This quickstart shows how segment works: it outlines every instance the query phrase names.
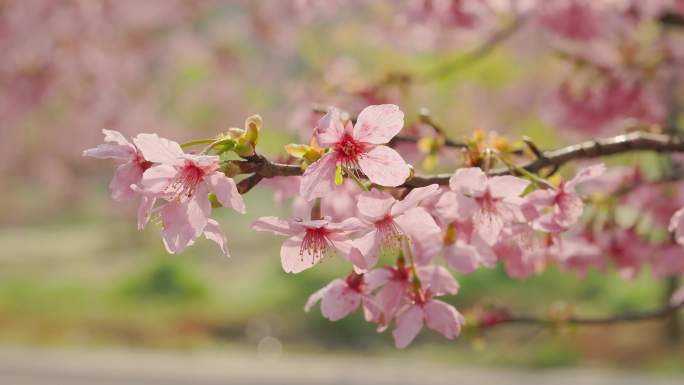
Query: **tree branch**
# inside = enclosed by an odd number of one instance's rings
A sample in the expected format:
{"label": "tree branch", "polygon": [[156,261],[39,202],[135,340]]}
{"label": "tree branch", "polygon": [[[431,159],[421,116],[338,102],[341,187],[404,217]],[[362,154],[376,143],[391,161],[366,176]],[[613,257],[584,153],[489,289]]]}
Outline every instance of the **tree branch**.
{"label": "tree branch", "polygon": [[[547,167],[557,168],[573,160],[588,159],[624,153],[643,151],[668,152],[684,152],[684,141],[681,137],[643,132],[633,132],[601,139],[596,139],[554,150],[540,151],[540,157],[520,167],[530,172],[536,173]],[[255,174],[263,178],[269,178],[277,176],[293,176],[302,175],[303,171],[300,166],[295,165],[272,162],[261,155],[256,155],[241,161],[233,161],[239,170],[239,174]],[[426,186],[432,184],[447,185],[452,174],[423,175],[416,175],[409,178],[402,187],[413,188]],[[514,173],[506,167],[490,171],[490,175],[503,175]]]}
{"label": "tree branch", "polygon": [[676,27],[684,27],[684,15],[678,13],[672,12],[664,12],[659,18],[660,23],[667,26]]}
{"label": "tree branch", "polygon": [[571,317],[554,319],[531,316],[515,316],[508,314],[506,310],[500,309],[495,312],[499,313],[488,313],[489,320],[481,320],[481,326],[485,328],[491,328],[502,325],[509,324],[518,324],[548,326],[570,325],[585,326],[595,326],[644,321],[668,318],[677,313],[680,309],[684,308],[684,302],[677,305],[668,305],[655,309],[636,312],[628,312],[602,317]]}

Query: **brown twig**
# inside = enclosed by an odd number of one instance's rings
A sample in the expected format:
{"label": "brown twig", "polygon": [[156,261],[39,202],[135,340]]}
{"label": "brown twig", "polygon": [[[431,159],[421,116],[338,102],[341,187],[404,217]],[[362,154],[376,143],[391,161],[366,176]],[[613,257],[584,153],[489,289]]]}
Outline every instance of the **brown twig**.
{"label": "brown twig", "polygon": [[602,317],[570,317],[557,320],[532,316],[512,316],[502,319],[494,326],[502,324],[515,324],[538,325],[548,326],[559,325],[579,325],[594,326],[643,321],[647,320],[660,319],[669,317],[684,307],[684,302],[674,306],[669,305],[654,309],[637,312],[628,312]]}
{"label": "brown twig", "polygon": [[659,17],[659,21],[663,24],[667,26],[674,27],[684,27],[684,15],[679,13],[671,12],[665,12]]}
{"label": "brown twig", "polygon": [[257,185],[264,177],[258,174],[253,174],[241,180],[237,185],[237,188],[239,193],[244,195]]}
{"label": "brown twig", "polygon": [[[601,139],[597,139],[553,150],[539,152],[542,156],[520,167],[530,172],[536,173],[546,168],[554,168],[559,167],[573,160],[588,159],[624,153],[643,151],[670,152],[684,152],[684,140],[677,136],[672,136],[643,132],[633,132]],[[264,178],[270,178],[276,176],[291,176],[300,175],[304,172],[299,166],[272,162],[261,155],[255,155],[245,160],[234,162],[241,174],[257,174]],[[413,188],[426,186],[432,184],[447,185],[451,174],[438,174],[425,176],[417,175],[410,177],[402,187]],[[513,173],[507,168],[491,170],[490,175],[503,175]]]}

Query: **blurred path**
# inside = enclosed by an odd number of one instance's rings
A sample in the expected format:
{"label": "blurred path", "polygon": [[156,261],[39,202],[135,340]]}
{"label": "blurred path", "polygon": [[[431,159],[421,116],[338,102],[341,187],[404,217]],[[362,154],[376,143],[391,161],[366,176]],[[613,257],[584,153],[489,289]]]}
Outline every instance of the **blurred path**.
{"label": "blurred path", "polygon": [[621,385],[643,384],[654,385],[680,385],[684,383],[684,378],[650,376],[641,374],[604,372],[585,370],[552,370],[537,372],[494,370],[483,368],[468,368],[422,363],[409,363],[405,360],[392,360],[376,358],[355,359],[350,357],[336,358],[329,356],[287,356],[275,361],[263,361],[250,352],[242,353],[234,350],[196,353],[182,353],[155,351],[97,350],[57,350],[1,347],[0,352],[0,384],[5,385],[214,385],[237,384],[260,385],[275,384],[279,385],[338,384],[390,385],[417,384],[423,385],[444,384],[488,385],[492,384],[559,385],[594,385],[598,384]]}

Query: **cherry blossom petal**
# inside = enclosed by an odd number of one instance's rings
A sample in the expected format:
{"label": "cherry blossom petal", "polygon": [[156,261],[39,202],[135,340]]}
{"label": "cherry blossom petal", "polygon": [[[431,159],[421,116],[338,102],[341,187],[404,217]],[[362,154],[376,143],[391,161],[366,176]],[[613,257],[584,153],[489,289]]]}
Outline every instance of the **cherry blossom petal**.
{"label": "cherry blossom petal", "polygon": [[403,233],[409,236],[412,249],[414,252],[414,256],[418,264],[426,264],[440,251],[442,240],[442,235],[441,230],[430,214],[423,207],[414,207],[395,219],[395,223],[399,226]]}
{"label": "cherry blossom petal", "polygon": [[144,172],[140,181],[140,186],[144,193],[160,194],[166,191],[172,180],[177,176],[177,169],[167,164],[161,164],[148,169]]}
{"label": "cherry blossom petal", "polygon": [[352,263],[354,271],[358,274],[365,273],[368,269],[372,267],[370,262],[377,262],[375,261],[371,261],[367,260],[357,247],[351,247],[350,252],[346,255],[346,259],[347,259]]}
{"label": "cherry blossom petal", "polygon": [[411,173],[408,165],[397,151],[386,146],[380,145],[361,155],[358,161],[360,167],[363,173],[368,177],[371,182],[382,186],[395,187],[404,183]]}
{"label": "cherry blossom petal", "polygon": [[418,268],[417,273],[422,283],[426,285],[434,295],[455,294],[458,292],[460,286],[453,276],[447,269],[441,266],[432,265],[430,266],[423,266]]}
{"label": "cherry blossom petal", "polygon": [[183,160],[189,161],[195,165],[200,168],[206,169],[208,168],[214,170],[218,168],[218,162],[220,161],[220,157],[216,155],[211,155],[189,154],[184,153],[179,156]]}
{"label": "cherry blossom petal", "polygon": [[491,245],[495,244],[499,237],[504,226],[504,219],[500,213],[496,211],[492,212],[489,212],[484,209],[480,209],[475,213],[474,222],[475,229],[477,233],[487,244]]}
{"label": "cherry blossom petal", "polygon": [[[196,197],[197,199],[190,199],[185,202],[179,203],[171,202],[165,205],[161,211],[161,217],[163,225],[162,237],[167,250],[170,254],[175,254],[182,251],[201,235],[207,223],[208,212],[210,209],[210,205],[206,196],[202,197]],[[207,204],[209,206],[209,210],[205,209]],[[203,201],[206,201],[206,206]]]}
{"label": "cherry blossom petal", "polygon": [[444,252],[444,256],[448,263],[457,271],[463,273],[470,273],[476,270],[479,266],[479,261],[474,247],[470,245],[458,242],[445,248]]}
{"label": "cherry blossom petal", "polygon": [[223,207],[227,207],[232,208],[236,211],[243,214],[246,212],[245,204],[241,195],[238,191],[237,187],[233,179],[220,172],[216,172],[205,178],[205,179]]}
{"label": "cherry blossom petal", "polygon": [[552,189],[544,189],[542,190],[536,190],[530,193],[526,196],[527,203],[539,208],[546,208],[552,206],[554,203],[557,192]]}
{"label": "cherry blossom petal", "polygon": [[282,219],[272,216],[258,218],[258,219],[253,222],[252,229],[259,231],[267,231],[282,235],[292,236],[301,233],[305,227],[300,224],[295,222]]}
{"label": "cherry blossom petal", "polygon": [[[357,218],[348,218],[339,223],[331,222],[326,226],[329,230],[343,233],[347,233],[357,231],[368,227],[362,221]],[[327,217],[331,220],[333,218]]]}
{"label": "cherry blossom petal", "polygon": [[407,210],[415,207],[419,205],[422,201],[430,198],[434,196],[439,194],[439,187],[436,183],[428,186],[419,188],[412,189],[404,198],[404,199],[396,203],[392,208],[391,212],[393,217],[399,216]]}
{"label": "cherry blossom petal", "polygon": [[313,306],[322,299],[325,294],[333,282],[331,282],[331,283],[313,293],[307,300],[307,301],[304,307],[305,312],[309,312]]}
{"label": "cherry blossom petal", "polygon": [[574,176],[571,180],[566,183],[566,189],[571,191],[576,189],[578,185],[594,180],[603,175],[606,171],[605,165],[601,163],[587,167],[583,169]]}
{"label": "cherry blossom petal", "polygon": [[329,111],[317,122],[315,129],[315,133],[318,144],[324,147],[329,147],[338,142],[344,136],[344,127],[340,118],[340,111],[332,106]]}
{"label": "cherry blossom petal", "polygon": [[305,200],[310,201],[318,197],[323,197],[335,189],[335,181],[336,157],[334,153],[328,153],[308,167],[303,174],[300,187],[300,193]]}
{"label": "cherry blossom petal", "polygon": [[460,334],[462,324],[464,323],[464,318],[454,307],[444,302],[437,300],[430,300],[424,305],[425,321],[427,327],[441,333],[445,338],[452,339]]}
{"label": "cherry blossom petal", "polygon": [[562,227],[568,228],[575,224],[579,220],[582,215],[584,207],[584,204],[582,200],[578,195],[572,193],[570,194],[564,194],[558,202],[554,210],[555,211],[554,220]]}
{"label": "cherry blossom petal", "polygon": [[138,210],[138,229],[141,230],[145,227],[149,220],[151,216],[151,211],[154,206],[156,202],[156,197],[149,195],[141,195],[141,201]]}
{"label": "cherry blossom petal", "polygon": [[102,133],[106,136],[104,137],[105,142],[111,142],[123,146],[133,147],[133,145],[119,132],[115,130],[102,129]]}
{"label": "cherry blossom petal", "polygon": [[321,301],[321,312],[323,316],[331,321],[336,321],[345,317],[357,309],[361,302],[361,295],[357,292],[349,288],[345,281],[338,279],[330,284]]}
{"label": "cherry blossom petal", "polygon": [[456,221],[463,221],[464,219],[471,218],[477,209],[477,205],[473,199],[461,194],[450,191],[447,191],[441,195],[434,207],[433,214],[446,224]]}
{"label": "cherry blossom petal", "polygon": [[449,183],[451,190],[475,197],[481,196],[485,193],[487,184],[487,176],[479,167],[472,167],[470,168],[464,168],[458,169],[450,179]]}
{"label": "cherry blossom petal", "polygon": [[135,159],[137,154],[136,148],[120,133],[116,131],[103,129],[102,132],[105,136],[104,141],[108,143],[99,145],[95,148],[90,149],[83,151],[83,156],[87,156],[102,159],[116,159],[126,161],[131,161]]}
{"label": "cherry blossom petal", "polygon": [[374,144],[383,144],[387,143],[396,135],[401,131],[404,123],[404,113],[400,110],[398,106],[391,104],[384,104],[382,105],[372,105],[363,109],[359,115],[353,129],[353,138],[359,141]]}
{"label": "cherry blossom petal", "polygon": [[290,273],[298,273],[312,267],[320,261],[312,254],[306,250],[302,250],[301,248],[304,236],[298,235],[286,239],[282,246],[280,254],[281,258],[281,264],[284,271]]}
{"label": "cherry blossom petal", "polygon": [[413,305],[397,317],[396,322],[396,328],[394,329],[392,334],[394,338],[396,348],[401,349],[406,347],[412,342],[423,327],[423,311],[419,305]]}
{"label": "cherry blossom petal", "polygon": [[405,297],[405,293],[408,282],[395,281],[389,281],[378,293],[378,299],[382,307],[386,319],[391,319]]}
{"label": "cherry blossom petal", "polygon": [[357,199],[357,208],[361,217],[370,222],[375,222],[383,218],[387,215],[390,214],[392,206],[397,202],[390,194],[375,189],[369,192],[360,193]]}
{"label": "cherry blossom petal", "polygon": [[328,238],[333,248],[340,254],[347,259],[354,246],[353,241],[345,236],[341,235],[337,233],[333,233],[328,236]]}
{"label": "cherry blossom petal", "polygon": [[109,186],[110,188],[112,199],[116,201],[122,201],[134,198],[137,194],[131,187],[131,186],[139,183],[143,174],[143,168],[138,163],[130,162],[119,166],[115,172],[112,180]]}
{"label": "cherry blossom petal", "polygon": [[132,161],[136,158],[137,150],[132,146],[127,146],[107,144],[101,144],[96,147],[89,149],[83,151],[83,156],[86,156],[101,159],[114,159],[122,161]]}
{"label": "cherry blossom petal", "polygon": [[371,269],[377,262],[379,249],[382,245],[382,238],[378,231],[373,230],[361,237],[354,240],[353,244],[353,248],[350,253],[350,259],[355,265],[362,269]]}
{"label": "cherry blossom petal", "polygon": [[386,284],[392,275],[392,271],[387,268],[378,268],[370,271],[365,274],[364,278],[368,286],[368,290],[372,291]]}
{"label": "cherry blossom petal", "polygon": [[156,163],[160,163],[170,165],[180,165],[184,162],[182,158],[184,153],[179,144],[173,141],[160,137],[156,134],[147,134],[143,133],[138,135],[133,139],[136,146],[141,152],[146,160]]}
{"label": "cherry blossom petal", "polygon": [[382,332],[387,326],[387,322],[384,316],[381,308],[379,304],[373,298],[366,296],[362,296],[362,304],[364,319],[368,322],[378,323],[378,332]]}
{"label": "cherry blossom petal", "polygon": [[524,179],[508,175],[498,176],[490,178],[488,182],[488,186],[492,197],[497,198],[517,197],[522,194],[530,183],[530,182]]}
{"label": "cherry blossom petal", "polygon": [[210,218],[207,220],[207,224],[204,229],[204,236],[209,240],[213,241],[218,244],[221,250],[225,256],[230,257],[230,255],[227,243],[227,239],[219,224],[216,220]]}

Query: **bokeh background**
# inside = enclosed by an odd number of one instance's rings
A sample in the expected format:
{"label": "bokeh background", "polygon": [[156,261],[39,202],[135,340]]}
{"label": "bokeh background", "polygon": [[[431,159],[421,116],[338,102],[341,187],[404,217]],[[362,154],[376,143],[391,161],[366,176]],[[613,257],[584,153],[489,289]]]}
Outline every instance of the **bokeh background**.
{"label": "bokeh background", "polygon": [[[312,127],[311,103],[334,104],[353,112],[379,98],[399,102],[409,117],[426,106],[453,139],[483,128],[515,137],[528,134],[546,148],[596,134],[558,129],[547,116],[548,87],[562,75],[563,61],[544,52],[544,35],[523,32],[475,63],[407,90],[402,77],[459,59],[480,43],[488,28],[439,28],[414,20],[409,1],[400,13],[392,2],[320,1],[199,1],[154,0],[82,1],[0,0],[0,269],[0,342],[4,347],[28,346],[55,349],[94,349],[125,348],[201,352],[241,352],[266,365],[295,356],[340,359],[360,356],[371,363],[380,358],[398,363],[423,362],[501,370],[590,366],[611,369],[684,376],[684,345],[666,336],[662,321],[629,325],[553,330],[511,326],[482,335],[468,334],[452,342],[424,331],[409,350],[395,352],[389,333],[379,334],[357,314],[334,324],[323,319],[318,311],[302,312],[307,296],[346,269],[343,263],[334,259],[296,276],[283,273],[278,259],[279,239],[249,230],[250,221],[261,215],[289,215],[286,203],[275,202],[268,188],[255,189],[246,196],[247,216],[219,210],[216,216],[229,237],[232,259],[223,258],[213,244],[201,241],[179,256],[165,254],[156,225],[137,232],[134,205],[111,202],[107,188],[114,164],[81,157],[82,151],[101,143],[103,127],[127,133],[155,132],[178,141],[210,137],[232,126],[240,127],[246,117],[257,112],[265,119],[259,150],[273,158],[283,154],[282,145],[296,141]],[[498,269],[457,276],[463,290],[450,301],[463,311],[481,304],[503,304],[517,311],[539,314],[558,306],[569,306],[589,315],[649,308],[662,302],[665,284],[644,271],[633,281],[623,281],[614,273],[590,273],[583,279],[552,269],[540,276],[517,282]],[[391,84],[379,91],[373,87],[382,82]]]}

